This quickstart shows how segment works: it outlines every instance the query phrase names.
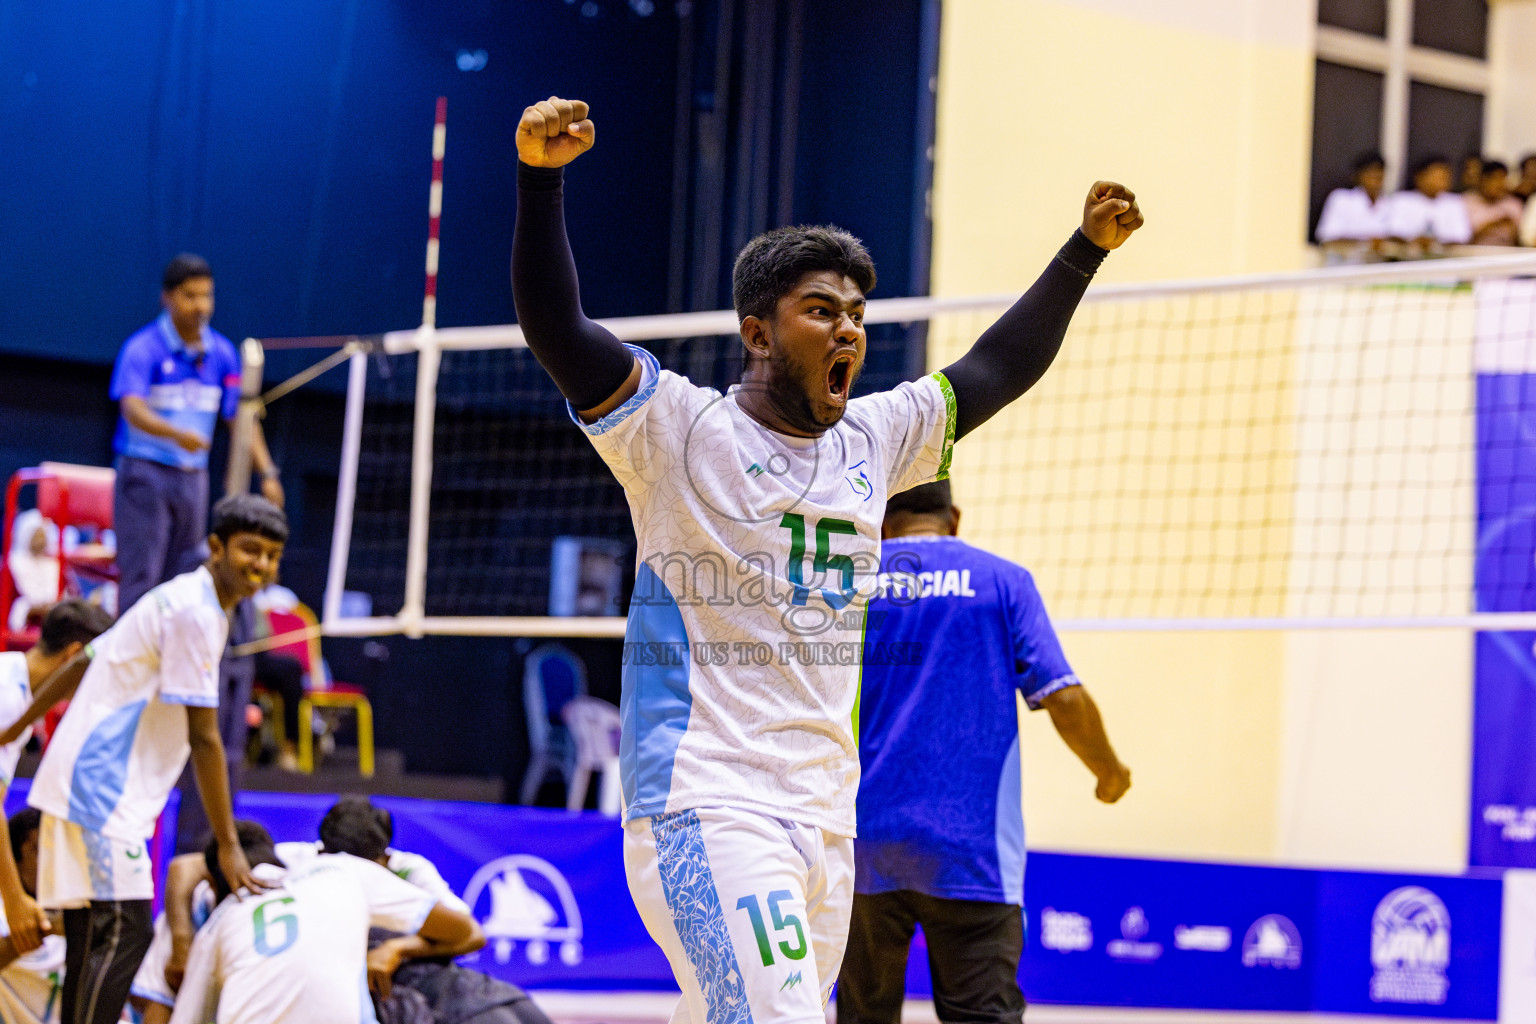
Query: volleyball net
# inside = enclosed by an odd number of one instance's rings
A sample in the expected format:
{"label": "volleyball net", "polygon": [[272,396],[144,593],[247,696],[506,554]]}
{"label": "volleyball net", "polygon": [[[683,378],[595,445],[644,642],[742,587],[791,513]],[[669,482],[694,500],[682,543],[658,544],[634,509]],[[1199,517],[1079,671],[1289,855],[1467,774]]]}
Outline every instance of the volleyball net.
{"label": "volleyball net", "polygon": [[[1124,630],[1347,628],[1536,628],[1536,536],[1523,517],[1536,517],[1536,352],[1536,254],[1090,288],[1055,366],[1028,395],[956,445],[952,474],[965,539],[1031,568],[1061,629]],[[512,325],[393,332],[352,352],[324,625],[327,635],[420,634],[620,637],[635,545],[625,498]],[[869,304],[870,366],[901,366],[901,354],[926,343],[929,370],[956,359],[1016,296],[874,300]],[[740,373],[740,343],[732,311],[605,320],[611,331],[697,383],[724,388]],[[895,384],[890,370],[862,380],[860,392]]]}

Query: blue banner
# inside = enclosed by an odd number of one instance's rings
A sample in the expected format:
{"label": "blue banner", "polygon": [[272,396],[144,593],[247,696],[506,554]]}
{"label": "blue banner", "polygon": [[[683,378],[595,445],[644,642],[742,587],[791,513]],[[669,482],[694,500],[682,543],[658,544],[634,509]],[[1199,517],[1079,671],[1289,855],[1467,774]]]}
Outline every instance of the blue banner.
{"label": "blue banner", "polygon": [[[1026,946],[1018,977],[1029,1001],[1050,1004],[1381,1014],[1479,1020],[1497,1019],[1503,888],[1499,878],[1388,875],[1032,853],[1026,873]],[[522,807],[375,797],[395,817],[395,846],[432,859],[452,887],[464,896],[488,937],[487,946],[464,963],[522,987],[573,990],[672,990],[676,987],[664,956],[646,932],[629,897],[622,861],[622,829],[612,818]],[[327,795],[245,792],[236,797],[238,815],[262,822],[279,841],[315,841],[321,817],[337,798]],[[908,963],[908,993],[919,998],[931,996],[926,947],[919,931]],[[22,805],[25,780],[10,793],[8,811]]]}
{"label": "blue banner", "polygon": [[[1536,632],[1479,633],[1476,640],[1472,790],[1469,861],[1474,866],[1536,867],[1536,759],[1530,755],[1536,730]],[[1536,373],[1479,374],[1477,386],[1478,551],[1475,574],[1479,611],[1536,611],[1536,422],[1528,413],[1536,410]]]}
{"label": "blue banner", "polygon": [[1316,875],[1307,871],[1041,854],[1030,855],[1026,877],[1029,941],[1019,976],[1028,996],[1039,1002],[1237,1009],[1305,1010],[1311,1007],[1313,960],[1305,938],[1315,933]]}
{"label": "blue banner", "polygon": [[[1498,1007],[1502,883],[1496,878],[1403,876],[1041,854],[1030,854],[1026,878],[1028,941],[1018,977],[1028,999],[1040,1003],[1305,1012],[1342,1012],[1480,1020],[1496,1020]],[[915,942],[908,966],[908,992],[923,997],[931,995],[924,943]]]}

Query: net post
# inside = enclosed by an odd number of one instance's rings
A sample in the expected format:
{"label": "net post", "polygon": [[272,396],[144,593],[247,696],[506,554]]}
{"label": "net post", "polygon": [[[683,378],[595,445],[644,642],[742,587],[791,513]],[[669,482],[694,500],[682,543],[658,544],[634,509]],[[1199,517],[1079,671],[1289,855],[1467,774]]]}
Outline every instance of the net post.
{"label": "net post", "polygon": [[399,615],[405,634],[418,639],[422,634],[430,520],[430,497],[433,467],[433,449],[437,380],[440,363],[440,350],[434,329],[426,324],[416,332],[418,358],[413,432],[411,488],[404,603]]}
{"label": "net post", "polygon": [[241,345],[240,399],[233,425],[225,482],[225,495],[242,494],[249,490],[252,467],[252,444],[257,418],[262,407],[261,389],[264,373],[264,350],[259,340],[247,336]]}
{"label": "net post", "polygon": [[429,233],[426,256],[426,274],[422,324],[428,327],[435,326],[437,295],[437,282],[440,246],[440,228],[443,182],[443,161],[445,150],[446,126],[446,97],[438,97],[436,102],[432,149],[433,166],[429,197]]}
{"label": "net post", "polygon": [[338,620],[348,564],[354,512],[367,374],[367,353],[361,349],[353,351],[350,358],[342,444],[342,459],[337,488],[335,517],[326,588],[322,609],[322,623],[328,627]]}

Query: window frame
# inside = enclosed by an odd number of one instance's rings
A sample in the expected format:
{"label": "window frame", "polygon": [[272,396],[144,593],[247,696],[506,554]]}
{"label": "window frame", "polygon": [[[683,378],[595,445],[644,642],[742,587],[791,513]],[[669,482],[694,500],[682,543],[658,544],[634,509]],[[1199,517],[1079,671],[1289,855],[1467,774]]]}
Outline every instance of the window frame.
{"label": "window frame", "polygon": [[1386,163],[1387,181],[1400,181],[1407,161],[1410,87],[1414,81],[1482,95],[1486,108],[1494,84],[1490,60],[1413,45],[1414,0],[1388,0],[1386,38],[1321,24],[1316,26],[1315,58],[1384,75],[1381,151]]}

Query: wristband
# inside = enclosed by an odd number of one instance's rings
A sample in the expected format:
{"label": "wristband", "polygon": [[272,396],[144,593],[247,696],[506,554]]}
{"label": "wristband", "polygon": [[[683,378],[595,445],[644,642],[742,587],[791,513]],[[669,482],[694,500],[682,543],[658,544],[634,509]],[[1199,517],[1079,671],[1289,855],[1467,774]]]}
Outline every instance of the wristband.
{"label": "wristband", "polygon": [[1110,251],[1105,249],[1092,242],[1078,228],[1057,253],[1055,259],[1069,269],[1086,278],[1092,278]]}
{"label": "wristband", "polygon": [[536,167],[518,161],[517,182],[520,189],[533,192],[549,192],[561,190],[563,181],[563,167],[550,168]]}

